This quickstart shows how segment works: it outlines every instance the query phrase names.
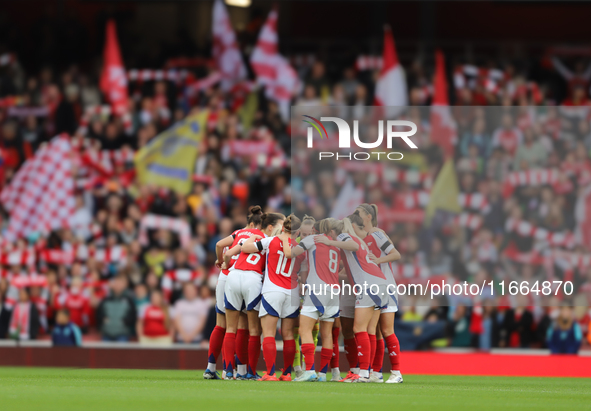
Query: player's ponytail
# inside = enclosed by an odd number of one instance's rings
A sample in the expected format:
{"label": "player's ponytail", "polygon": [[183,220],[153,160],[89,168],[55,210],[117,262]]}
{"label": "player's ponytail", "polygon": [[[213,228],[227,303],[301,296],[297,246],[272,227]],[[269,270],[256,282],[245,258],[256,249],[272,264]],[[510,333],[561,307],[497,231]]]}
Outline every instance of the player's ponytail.
{"label": "player's ponytail", "polygon": [[361,204],[358,208],[362,208],[365,212],[371,215],[372,221],[372,225],[373,227],[377,227],[377,218],[378,208],[376,204],[372,204],[364,203],[365,204]]}
{"label": "player's ponytail", "polygon": [[342,224],[342,229],[341,231],[350,235],[353,237],[355,237],[359,238],[355,232],[350,219],[348,218],[343,218],[345,219],[341,220]]}
{"label": "player's ponytail", "polygon": [[256,205],[249,208],[249,214],[247,218],[247,221],[249,225],[251,224],[255,227],[261,227],[264,215],[264,214],[261,207],[257,205]]}
{"label": "player's ponytail", "polygon": [[285,220],[283,224],[283,227],[285,232],[290,234],[298,230],[300,227],[302,223],[300,219],[296,216],[294,214],[290,214]]}

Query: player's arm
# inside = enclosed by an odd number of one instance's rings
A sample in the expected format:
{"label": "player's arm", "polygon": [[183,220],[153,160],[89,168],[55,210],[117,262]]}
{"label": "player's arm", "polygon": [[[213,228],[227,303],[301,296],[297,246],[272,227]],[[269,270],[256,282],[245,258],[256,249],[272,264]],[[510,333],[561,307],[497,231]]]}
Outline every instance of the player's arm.
{"label": "player's arm", "polygon": [[220,268],[219,266],[221,266],[223,249],[226,247],[230,247],[232,244],[234,240],[234,235],[230,235],[220,240],[216,243],[216,264],[214,264]]}
{"label": "player's arm", "polygon": [[382,257],[378,258],[371,254],[370,253],[370,258],[374,263],[379,264],[391,262],[398,260],[402,257],[401,256],[397,249],[396,249],[388,236],[384,232],[380,230],[380,232],[377,236],[376,240],[378,245],[385,255]]}
{"label": "player's arm", "polygon": [[246,240],[242,245],[242,252],[250,254],[251,253],[255,253],[260,251],[256,243],[256,242],[262,238],[262,237],[258,235],[254,235]]}
{"label": "player's arm", "polygon": [[348,251],[354,252],[359,250],[359,244],[354,241],[348,236],[344,237],[340,240],[330,240],[325,236],[316,236],[314,239],[315,243],[326,244],[324,245],[332,246]]}
{"label": "player's arm", "polygon": [[237,245],[228,250],[224,255],[224,263],[227,267],[228,266],[231,258],[236,255],[240,253],[241,251],[242,246],[238,243]]}

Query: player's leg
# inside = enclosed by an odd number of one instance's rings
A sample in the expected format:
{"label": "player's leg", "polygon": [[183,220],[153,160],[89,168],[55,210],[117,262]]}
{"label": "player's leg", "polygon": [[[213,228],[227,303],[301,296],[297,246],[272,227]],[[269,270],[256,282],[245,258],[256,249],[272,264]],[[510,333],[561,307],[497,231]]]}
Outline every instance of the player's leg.
{"label": "player's leg", "polygon": [[[217,360],[221,352],[224,338],[226,331],[226,320],[225,313],[220,313],[219,310],[216,314],[216,325],[210,336],[208,352],[208,365],[204,375],[204,379],[219,379],[216,369],[217,365]],[[224,363],[224,357],[222,354],[222,363]],[[218,310],[216,301],[216,311]],[[225,364],[223,364],[223,369],[225,369]]]}
{"label": "player's leg", "polygon": [[346,317],[340,317],[344,343],[344,348],[346,356],[349,366],[349,372],[347,376],[343,380],[347,379],[353,375],[358,375],[359,371],[359,367],[358,365],[359,361],[357,345],[353,328],[354,319]]}
{"label": "player's leg", "polygon": [[319,321],[314,325],[312,332],[314,347],[316,349],[318,342],[318,336],[320,328]]}
{"label": "player's leg", "polygon": [[236,348],[236,335],[239,317],[240,315],[239,311],[234,310],[226,306],[226,331],[223,342],[223,347],[224,357],[226,360],[226,379],[234,379],[235,362],[234,355]]}
{"label": "player's leg", "polygon": [[395,314],[393,311],[392,313],[382,314],[383,319],[380,317],[380,326],[384,339],[385,345],[388,351],[389,358],[391,365],[391,373],[390,378],[385,382],[390,383],[400,383],[404,381],[400,372],[400,348],[398,339],[394,332],[394,324]]}
{"label": "player's leg", "polygon": [[[374,358],[372,362],[372,371],[370,374],[370,378],[371,382],[383,382],[383,377],[382,373],[384,354],[384,342],[381,331],[380,326],[378,326],[376,330],[376,345]],[[383,316],[388,314],[380,314],[380,322]]]}
{"label": "player's leg", "polygon": [[300,375],[302,371],[301,362],[301,349],[300,345],[299,322],[299,315],[295,322],[294,331],[294,340],[296,347],[295,355],[293,365],[294,371],[296,372],[296,376]]}
{"label": "player's leg", "polygon": [[291,374],[296,351],[294,336],[294,328],[297,318],[297,311],[296,313],[296,317],[290,318],[283,318],[281,322],[281,330],[283,341],[283,350],[284,368],[280,380],[285,381],[291,381]]}
{"label": "player's leg", "polygon": [[[208,365],[204,375],[204,379],[219,379],[216,369],[217,367],[217,360],[222,350],[223,341],[226,330],[226,326],[225,307],[224,296],[226,280],[226,276],[220,274],[216,287],[215,293],[216,301],[215,307],[216,311],[216,325],[210,336],[208,352]],[[222,362],[224,371],[225,369],[224,357],[222,353]]]}
{"label": "player's leg", "polygon": [[330,321],[320,321],[320,333],[322,341],[321,356],[321,361],[317,381],[322,382],[326,382],[326,374],[332,358],[333,348],[332,331],[334,320],[331,319]]}
{"label": "player's leg", "polygon": [[294,380],[296,381],[315,381],[317,378],[314,365],[314,358],[315,352],[312,333],[313,328],[318,318],[318,313],[315,314],[306,312],[307,307],[305,305],[302,309],[302,313],[300,316],[300,327],[299,327],[301,342],[301,349],[306,365],[306,369],[302,375]]}
{"label": "player's leg", "polygon": [[236,355],[237,373],[236,375],[237,379],[246,379],[249,356],[248,355],[249,334],[248,323],[248,319],[246,313],[240,312],[238,327],[236,335]]}
{"label": "player's leg", "polygon": [[372,322],[374,327],[378,320],[373,318],[375,312],[374,307],[360,307],[355,309],[355,315],[353,329],[358,348],[359,364],[360,369],[359,374],[359,381],[365,382],[369,382],[369,369],[371,362],[371,345],[368,331]]}
{"label": "player's leg", "polygon": [[227,277],[224,296],[224,303],[226,314],[226,332],[224,337],[223,348],[224,357],[226,360],[226,374],[225,379],[234,379],[236,366],[234,355],[236,351],[236,336],[240,314],[240,309],[243,303],[243,299],[240,293],[241,274],[235,272],[229,274]]}
{"label": "player's leg", "polygon": [[278,321],[278,317],[274,316],[261,307],[260,317],[263,339],[263,355],[266,366],[266,373],[261,379],[265,381],[276,381],[278,380],[275,374],[275,365],[277,352],[276,348],[275,335]]}
{"label": "player's leg", "polygon": [[341,378],[339,365],[340,359],[339,345],[338,341],[340,333],[341,320],[342,319],[338,318],[334,321],[332,330],[333,350],[331,361],[331,374],[332,376],[331,381],[340,381]]}
{"label": "player's leg", "polygon": [[247,377],[250,379],[258,379],[256,371],[261,350],[261,328],[258,310],[254,310],[247,311],[249,332],[248,355],[248,370]]}

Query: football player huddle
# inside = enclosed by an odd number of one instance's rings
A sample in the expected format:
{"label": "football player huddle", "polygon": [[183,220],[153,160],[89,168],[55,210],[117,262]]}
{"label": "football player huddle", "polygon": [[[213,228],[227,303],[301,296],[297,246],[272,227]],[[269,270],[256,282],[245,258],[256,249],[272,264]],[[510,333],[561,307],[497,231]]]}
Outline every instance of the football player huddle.
{"label": "football player huddle", "polygon": [[[216,290],[217,324],[211,336],[208,354],[208,367],[203,376],[207,379],[314,382],[334,381],[355,383],[364,382],[403,383],[400,371],[400,347],[394,331],[394,320],[398,305],[392,263],[401,257],[386,234],[377,227],[377,205],[360,204],[349,217],[340,220],[329,218],[318,221],[306,215],[301,220],[293,214],[287,217],[278,213],[264,213],[259,205],[250,208],[246,227],[219,241],[216,246],[217,266],[221,269]],[[277,345],[275,338],[279,319],[283,344],[283,370],[276,370]],[[339,366],[339,337],[342,332],[349,372],[343,379]],[[384,382],[382,371],[386,349],[390,360],[391,377]],[[260,377],[256,369],[261,351],[261,336],[266,372]],[[314,364],[319,333],[321,342],[320,364]],[[215,365],[221,352],[223,368],[221,378]],[[326,377],[330,366],[331,378]]]}

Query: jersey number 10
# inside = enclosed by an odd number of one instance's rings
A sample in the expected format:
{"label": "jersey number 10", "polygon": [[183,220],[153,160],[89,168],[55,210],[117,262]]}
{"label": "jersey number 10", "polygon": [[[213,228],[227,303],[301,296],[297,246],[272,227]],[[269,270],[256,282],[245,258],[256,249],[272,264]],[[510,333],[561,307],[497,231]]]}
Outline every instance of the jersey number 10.
{"label": "jersey number 10", "polygon": [[285,257],[283,252],[281,251],[276,251],[279,255],[279,259],[277,264],[276,273],[283,276],[287,277],[291,277],[292,272],[293,268],[293,264],[290,264],[289,269],[286,273],[285,269],[286,271],[286,266],[289,261],[289,259]]}

